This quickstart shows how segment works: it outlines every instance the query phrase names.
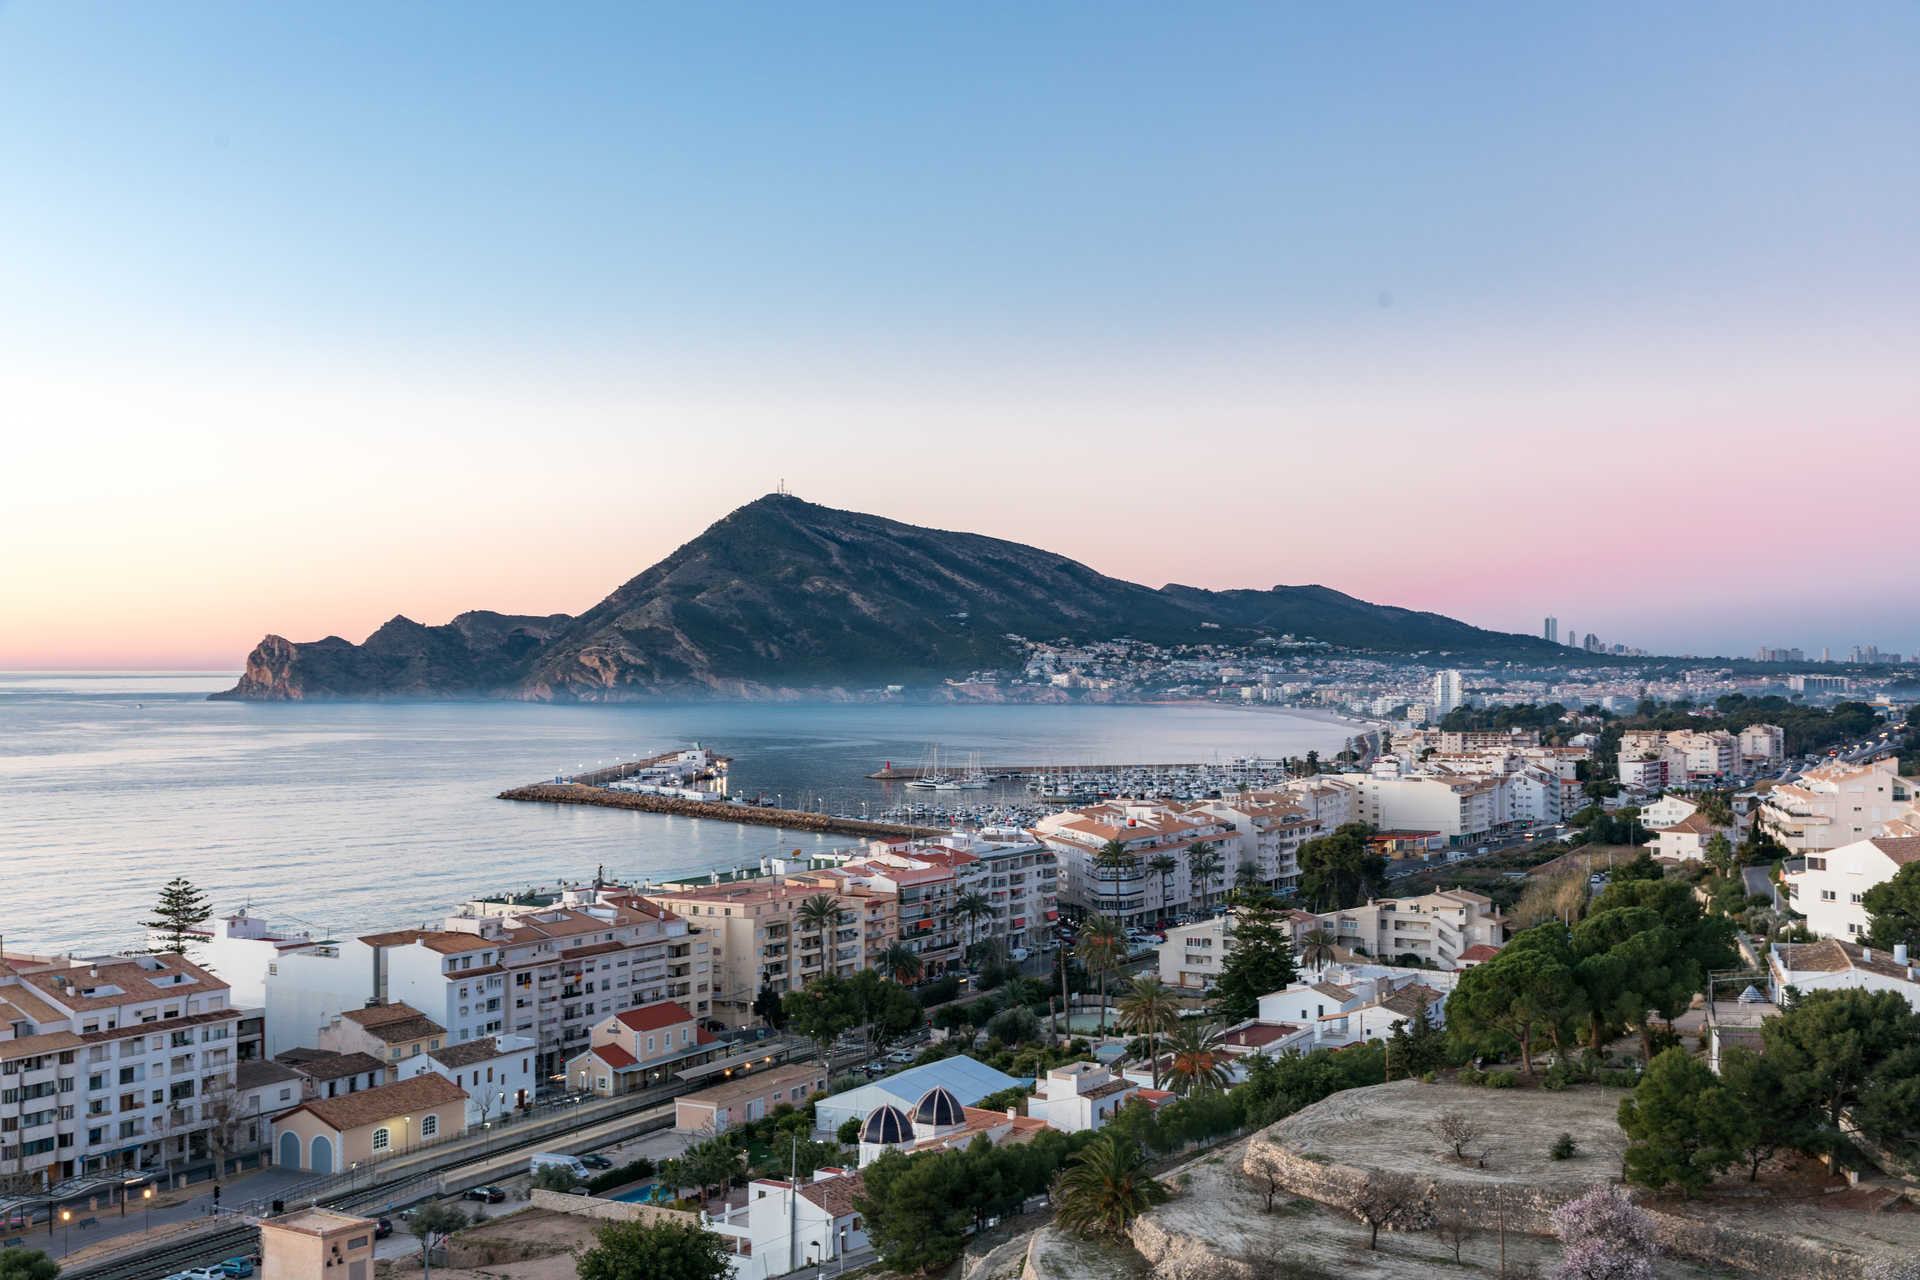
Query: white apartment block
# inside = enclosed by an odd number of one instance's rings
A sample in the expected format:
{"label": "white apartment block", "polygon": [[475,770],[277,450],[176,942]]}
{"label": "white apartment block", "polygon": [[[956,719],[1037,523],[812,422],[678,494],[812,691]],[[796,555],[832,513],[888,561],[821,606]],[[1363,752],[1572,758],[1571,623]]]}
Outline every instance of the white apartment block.
{"label": "white apartment block", "polygon": [[1432,681],[1432,696],[1433,712],[1436,717],[1442,718],[1463,704],[1464,698],[1462,674],[1456,670],[1444,670],[1435,674]]}
{"label": "white apartment block", "polygon": [[1738,735],[1739,754],[1743,763],[1763,767],[1781,765],[1785,758],[1785,746],[1784,729],[1780,726],[1765,724],[1755,724],[1742,729]]}
{"label": "white apartment block", "polygon": [[402,1060],[395,1069],[396,1078],[403,1080],[427,1073],[438,1074],[467,1093],[467,1127],[476,1127],[497,1120],[519,1108],[530,1105],[537,1091],[538,1077],[535,1070],[538,1046],[531,1037],[506,1035],[448,1045]]}
{"label": "white apartment block", "polygon": [[1688,781],[1708,782],[1736,774],[1742,758],[1740,739],[1726,730],[1693,731],[1634,730],[1623,733],[1618,754],[1619,781],[1625,786],[1642,788],[1675,785]]}
{"label": "white apartment block", "polygon": [[1776,784],[1761,799],[1757,820],[1761,828],[1796,854],[1832,849],[1866,838],[1890,833],[1890,827],[1906,819],[1913,809],[1920,780],[1898,776],[1896,760],[1890,756],[1860,765],[1831,763],[1806,771],[1797,782]]}
{"label": "white apartment block", "polygon": [[1309,808],[1287,792],[1262,792],[1193,804],[1185,810],[1189,816],[1203,815],[1227,822],[1232,829],[1220,841],[1228,883],[1234,883],[1241,864],[1252,863],[1262,883],[1284,897],[1297,893],[1300,877],[1297,855],[1300,844],[1334,830],[1313,815]]}
{"label": "white apartment block", "polygon": [[[1164,984],[1189,992],[1205,991],[1216,984],[1229,948],[1238,912],[1236,908],[1219,915],[1167,930],[1166,940],[1157,947],[1158,974]],[[1323,926],[1320,918],[1305,911],[1289,910],[1279,914],[1297,954],[1304,934]]]}
{"label": "white apartment block", "polygon": [[266,976],[269,1054],[306,1044],[345,1011],[375,1004],[406,1003],[446,1029],[446,1044],[457,1045],[488,1037],[527,1036],[538,1044],[536,1072],[551,1076],[587,1042],[592,1024],[618,1009],[675,997],[703,1016],[709,1011],[711,978],[706,939],[690,931],[687,921],[618,890],[582,890],[486,913],[467,912],[446,918],[443,928],[398,930],[318,943],[278,954]]}
{"label": "white apartment block", "polygon": [[1340,946],[1391,962],[1409,953],[1446,971],[1460,967],[1463,955],[1476,945],[1501,946],[1505,939],[1505,920],[1488,897],[1455,888],[1413,898],[1374,899],[1361,906],[1317,914],[1318,921],[1333,933]]}
{"label": "white apartment block", "polygon": [[[1202,893],[1215,902],[1233,885],[1234,864],[1227,841],[1230,831],[1228,819],[1170,804],[1140,801],[1118,801],[1048,815],[1034,824],[1034,835],[1054,853],[1060,869],[1060,901],[1091,915],[1104,915],[1129,927],[1185,911]],[[1217,846],[1223,868],[1203,886],[1192,885],[1188,857],[1193,845],[1204,842]],[[1119,843],[1135,856],[1131,868],[1101,867],[1095,857],[1110,841]],[[1174,864],[1164,872],[1152,870],[1153,861],[1163,855]]]}
{"label": "white apartment block", "polygon": [[238,1151],[244,1144],[245,1103],[236,1086],[236,1030],[239,1019],[227,983],[178,954],[88,958],[0,957],[0,1178],[28,1180],[42,1188],[78,1175],[158,1172],[217,1151]]}
{"label": "white apartment block", "polygon": [[1405,776],[1370,774],[1359,777],[1359,819],[1382,831],[1429,831],[1438,833],[1452,845],[1469,844],[1502,829],[1512,821],[1506,775],[1457,776],[1416,774]]}
{"label": "white apartment block", "polygon": [[1807,928],[1824,937],[1854,941],[1866,935],[1868,922],[1863,900],[1867,890],[1892,878],[1903,866],[1920,859],[1920,837],[1871,837],[1832,849],[1807,853],[1803,870],[1782,873],[1791,908],[1807,918]]}

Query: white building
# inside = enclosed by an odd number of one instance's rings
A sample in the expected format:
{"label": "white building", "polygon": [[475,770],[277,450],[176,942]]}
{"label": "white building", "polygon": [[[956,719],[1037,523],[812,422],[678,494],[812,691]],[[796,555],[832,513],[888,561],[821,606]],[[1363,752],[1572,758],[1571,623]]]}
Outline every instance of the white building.
{"label": "white building", "polygon": [[1702,813],[1695,811],[1672,825],[1654,829],[1652,855],[1686,861],[1700,861],[1706,858],[1709,844],[1715,835],[1723,837],[1731,844],[1737,841],[1738,835],[1732,828],[1716,826]]}
{"label": "white building", "polygon": [[1457,776],[1430,774],[1399,776],[1370,774],[1353,779],[1359,784],[1359,811],[1355,817],[1382,831],[1436,831],[1452,845],[1471,844],[1507,826],[1512,821],[1507,775]]}
{"label": "white building", "polygon": [[86,958],[9,955],[0,958],[0,1158],[0,1178],[42,1188],[75,1176],[160,1171],[238,1145],[247,1110],[237,1088],[235,1034],[239,1020],[226,982],[177,954]]}
{"label": "white building", "polygon": [[1478,945],[1502,946],[1505,939],[1505,920],[1488,897],[1460,889],[1437,891],[1414,898],[1374,899],[1360,906],[1317,914],[1317,920],[1333,934],[1341,947],[1390,962],[1410,954],[1445,970],[1458,969],[1463,953]]}
{"label": "white building", "polygon": [[1757,812],[1759,825],[1793,853],[1805,853],[1831,849],[1870,837],[1886,834],[1889,825],[1901,820],[1912,810],[1920,781],[1899,776],[1895,759],[1889,756],[1861,765],[1830,763],[1807,771],[1797,782],[1777,784],[1766,793]]}
{"label": "white building", "polygon": [[1806,854],[1804,869],[1783,873],[1790,907],[1807,918],[1807,927],[1823,937],[1853,940],[1865,936],[1868,924],[1864,903],[1866,891],[1892,878],[1904,866],[1920,859],[1920,837],[1873,837],[1821,852]]}
{"label": "white building", "polygon": [[531,1037],[504,1035],[449,1045],[401,1061],[396,1068],[397,1078],[405,1080],[427,1072],[437,1073],[467,1092],[467,1125],[472,1128],[498,1119],[532,1103],[538,1082],[535,1068],[537,1045]]}
{"label": "white building", "polygon": [[1338,1047],[1390,1036],[1394,1027],[1412,1017],[1424,999],[1430,1023],[1443,1028],[1445,1002],[1454,985],[1455,974],[1372,965],[1331,966],[1321,981],[1301,983],[1259,999],[1258,1022],[1313,1029],[1313,1047]]}
{"label": "white building", "polygon": [[1780,766],[1785,760],[1785,730],[1780,726],[1765,724],[1755,724],[1742,729],[1738,735],[1739,752],[1743,764],[1763,768]]}
{"label": "white building", "polygon": [[1819,991],[1854,989],[1897,992],[1914,1008],[1920,1011],[1920,973],[1901,944],[1888,951],[1866,947],[1836,939],[1825,939],[1812,943],[1773,943],[1768,954],[1769,997],[1778,1006],[1789,986],[1803,996]]}
{"label": "white building", "polygon": [[1464,698],[1462,675],[1458,670],[1444,670],[1435,674],[1432,681],[1432,706],[1435,717],[1444,718],[1448,713],[1462,705]]}
{"label": "white building", "polygon": [[1044,1121],[1050,1128],[1070,1133],[1099,1128],[1130,1098],[1140,1091],[1140,1086],[1131,1080],[1114,1076],[1106,1067],[1096,1063],[1078,1062],[1049,1070],[1027,1103],[1028,1116]]}
{"label": "white building", "polygon": [[[1235,908],[1221,914],[1167,930],[1165,941],[1156,948],[1159,977],[1166,985],[1194,993],[1210,989],[1218,980],[1231,940],[1233,927],[1239,911]],[[1280,912],[1280,920],[1290,933],[1290,939],[1297,955],[1304,934],[1322,926],[1321,918],[1300,910]]]}
{"label": "white building", "polygon": [[[1204,841],[1219,847],[1229,832],[1228,821],[1212,814],[1184,811],[1173,805],[1150,802],[1119,801],[1047,815],[1034,825],[1034,834],[1054,853],[1060,869],[1059,901],[1091,914],[1104,915],[1129,927],[1183,912],[1201,894],[1213,902],[1232,884],[1233,867],[1220,847],[1222,869],[1204,885],[1192,885],[1189,860],[1191,847]],[[1095,857],[1110,841],[1119,843],[1135,856],[1131,867],[1099,866]],[[1164,873],[1153,869],[1154,860],[1164,855],[1172,864]]]}

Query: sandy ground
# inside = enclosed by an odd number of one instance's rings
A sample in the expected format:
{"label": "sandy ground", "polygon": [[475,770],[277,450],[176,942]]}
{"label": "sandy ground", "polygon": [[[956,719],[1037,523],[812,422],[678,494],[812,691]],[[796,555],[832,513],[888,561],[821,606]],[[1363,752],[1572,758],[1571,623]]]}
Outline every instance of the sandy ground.
{"label": "sandy ground", "polygon": [[[1176,1197],[1147,1216],[1169,1234],[1207,1241],[1215,1257],[1275,1259],[1297,1267],[1301,1280],[1322,1275],[1348,1280],[1421,1280],[1498,1275],[1502,1246],[1497,1229],[1479,1230],[1464,1241],[1456,1264],[1451,1242],[1432,1232],[1409,1234],[1382,1233],[1378,1250],[1367,1249],[1368,1232],[1359,1222],[1305,1200],[1278,1197],[1271,1212],[1265,1208],[1265,1196],[1244,1173],[1245,1141],[1208,1155],[1168,1176]],[[1530,1275],[1530,1266],[1543,1274],[1561,1253],[1555,1241],[1509,1233],[1504,1244],[1508,1276]],[[1656,1271],[1662,1280],[1696,1280],[1733,1273],[1707,1270],[1664,1259]],[[1152,1273],[1170,1280],[1199,1280],[1205,1271],[1170,1265]]]}
{"label": "sandy ground", "polygon": [[1147,1280],[1155,1275],[1153,1269],[1125,1242],[1086,1241],[1053,1227],[1046,1227],[1036,1234],[1029,1256],[1037,1280]]}
{"label": "sandy ground", "polygon": [[[515,1280],[573,1280],[575,1270],[571,1250],[592,1244],[594,1230],[600,1223],[596,1219],[529,1208],[525,1208],[459,1233],[463,1241],[504,1241],[529,1250],[552,1250],[547,1256],[494,1264],[475,1270],[437,1266],[433,1273],[437,1280],[484,1280],[488,1278],[511,1277]],[[404,1276],[421,1272],[417,1245],[405,1256],[380,1262],[382,1275]]]}

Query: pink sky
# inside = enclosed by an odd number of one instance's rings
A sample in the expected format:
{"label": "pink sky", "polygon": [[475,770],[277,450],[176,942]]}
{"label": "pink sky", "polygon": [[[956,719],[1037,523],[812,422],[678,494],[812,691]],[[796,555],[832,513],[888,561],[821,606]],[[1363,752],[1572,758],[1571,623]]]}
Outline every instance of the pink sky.
{"label": "pink sky", "polygon": [[1482,344],[1400,334],[1351,356],[1231,350],[1039,370],[959,356],[939,370],[900,360],[850,372],[828,354],[749,352],[666,374],[563,361],[448,368],[376,364],[323,368],[265,360],[233,370],[150,363],[0,370],[0,395],[39,425],[0,477],[0,542],[10,573],[0,612],[0,668],[236,668],[261,634],[358,639],[397,612],[433,624],[467,608],[578,612],[731,509],[785,481],[810,501],[1029,542],[1137,581],[1218,587],[1317,582],[1372,600],[1444,612],[1481,625],[1534,632],[1547,611],[1582,630],[1666,651],[1749,653],[1756,643],[1912,646],[1920,631],[1894,565],[1920,532],[1920,509],[1899,496],[1916,460],[1915,382],[1874,351],[1831,342],[1788,363],[1752,349],[1563,349],[1559,361],[1495,356]]}

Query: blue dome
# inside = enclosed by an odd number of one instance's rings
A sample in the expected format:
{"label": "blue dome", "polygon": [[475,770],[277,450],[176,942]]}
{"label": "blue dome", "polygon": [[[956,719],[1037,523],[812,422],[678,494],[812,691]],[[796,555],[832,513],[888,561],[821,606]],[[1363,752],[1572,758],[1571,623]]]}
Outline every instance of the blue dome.
{"label": "blue dome", "polygon": [[913,1137],[910,1123],[906,1115],[898,1108],[889,1104],[880,1106],[868,1114],[861,1130],[860,1140],[864,1143],[893,1145],[910,1141]]}
{"label": "blue dome", "polygon": [[962,1106],[955,1095],[945,1087],[935,1087],[922,1096],[914,1108],[913,1118],[915,1123],[941,1128],[957,1126],[966,1123]]}

